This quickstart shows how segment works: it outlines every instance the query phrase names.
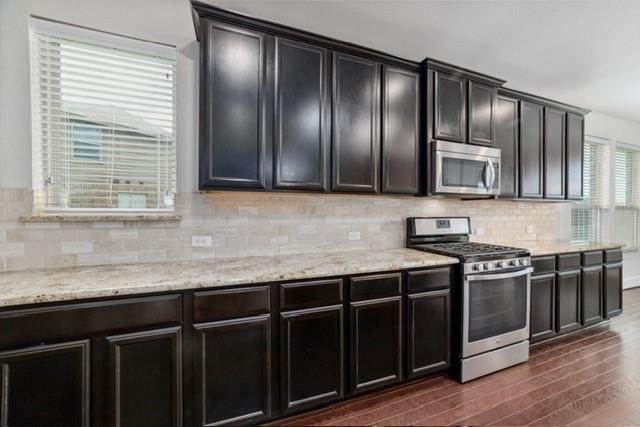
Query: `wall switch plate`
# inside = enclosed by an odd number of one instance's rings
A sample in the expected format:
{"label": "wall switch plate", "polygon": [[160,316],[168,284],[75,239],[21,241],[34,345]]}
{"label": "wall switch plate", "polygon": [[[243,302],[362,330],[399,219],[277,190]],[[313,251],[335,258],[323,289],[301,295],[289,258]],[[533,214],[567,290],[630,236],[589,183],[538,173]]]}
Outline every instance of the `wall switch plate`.
{"label": "wall switch plate", "polygon": [[361,235],[360,232],[354,231],[352,231],[348,233],[348,240],[352,241],[359,240],[361,239]]}
{"label": "wall switch plate", "polygon": [[526,228],[526,232],[529,234],[531,234],[535,232],[535,229],[533,225],[527,225]]}
{"label": "wall switch plate", "polygon": [[485,232],[484,228],[480,227],[476,227],[474,230],[474,234],[478,236],[481,236],[485,234]]}
{"label": "wall switch plate", "polygon": [[212,245],[212,237],[208,235],[203,235],[205,236],[192,236],[192,247],[200,247],[202,248],[207,247],[211,247]]}

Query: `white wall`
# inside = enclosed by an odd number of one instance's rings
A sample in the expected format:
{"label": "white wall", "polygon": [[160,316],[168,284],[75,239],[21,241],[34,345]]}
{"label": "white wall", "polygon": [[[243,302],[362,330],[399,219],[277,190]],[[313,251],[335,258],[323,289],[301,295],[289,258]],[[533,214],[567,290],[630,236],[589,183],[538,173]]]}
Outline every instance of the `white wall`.
{"label": "white wall", "polygon": [[178,167],[177,172],[178,192],[195,191],[197,187],[198,67],[198,46],[196,42],[189,1],[184,0],[0,0],[0,187],[31,188],[31,145],[28,16],[33,15],[100,30],[176,46],[178,53],[177,76],[177,145]]}
{"label": "white wall", "polygon": [[[620,143],[640,146],[640,123],[630,121],[621,119],[597,112],[592,112],[587,117],[585,123],[585,134],[608,140],[610,145],[611,153],[615,153],[616,145]],[[624,287],[640,286],[640,252],[636,251],[634,252],[626,252],[624,255]],[[610,155],[610,170],[613,171],[615,166],[615,155]],[[614,179],[610,180],[610,195],[615,194]],[[613,222],[613,215],[610,220]]]}

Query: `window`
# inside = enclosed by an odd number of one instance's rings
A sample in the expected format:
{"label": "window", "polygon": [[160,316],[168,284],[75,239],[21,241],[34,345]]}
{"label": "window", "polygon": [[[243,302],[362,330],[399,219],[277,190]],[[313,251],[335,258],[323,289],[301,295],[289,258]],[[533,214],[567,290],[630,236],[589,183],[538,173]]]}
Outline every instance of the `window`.
{"label": "window", "polygon": [[174,47],[113,35],[39,19],[31,18],[30,23],[32,81],[33,171],[36,210],[49,211],[138,210],[161,211],[173,210],[176,172],[175,110],[176,94],[176,53]]}
{"label": "window", "polygon": [[615,165],[615,208],[614,241],[626,244],[625,250],[631,250],[638,249],[638,222],[639,218],[638,211],[639,203],[638,193],[640,189],[640,151],[622,146],[619,146],[616,150]]}
{"label": "window", "polygon": [[74,160],[89,160],[100,161],[101,129],[94,126],[80,125],[73,125],[72,129],[73,151],[73,156]]}
{"label": "window", "polygon": [[583,188],[584,194],[583,200],[572,205],[572,242],[577,243],[607,241],[608,219],[608,210],[609,156],[609,145],[605,142],[599,141],[594,138],[590,138],[585,141],[584,152]]}

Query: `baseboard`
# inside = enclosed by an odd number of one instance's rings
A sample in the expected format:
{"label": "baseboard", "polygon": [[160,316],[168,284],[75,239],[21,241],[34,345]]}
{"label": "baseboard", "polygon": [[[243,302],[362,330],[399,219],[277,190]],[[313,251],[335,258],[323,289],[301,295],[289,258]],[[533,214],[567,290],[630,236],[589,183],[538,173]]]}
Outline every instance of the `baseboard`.
{"label": "baseboard", "polygon": [[629,277],[624,279],[623,282],[623,289],[629,289],[633,288],[640,287],[640,276],[632,276],[634,277]]}

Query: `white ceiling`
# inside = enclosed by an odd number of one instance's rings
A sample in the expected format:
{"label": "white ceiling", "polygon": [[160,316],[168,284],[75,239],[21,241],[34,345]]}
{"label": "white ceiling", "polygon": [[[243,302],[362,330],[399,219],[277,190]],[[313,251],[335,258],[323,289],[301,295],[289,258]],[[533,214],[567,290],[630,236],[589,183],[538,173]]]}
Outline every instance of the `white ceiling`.
{"label": "white ceiling", "polygon": [[347,41],[417,61],[430,57],[472,69],[507,80],[506,86],[540,95],[633,121],[640,122],[640,0],[486,1],[317,0],[206,0],[212,5]]}

